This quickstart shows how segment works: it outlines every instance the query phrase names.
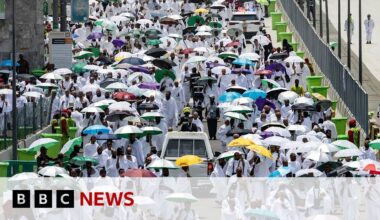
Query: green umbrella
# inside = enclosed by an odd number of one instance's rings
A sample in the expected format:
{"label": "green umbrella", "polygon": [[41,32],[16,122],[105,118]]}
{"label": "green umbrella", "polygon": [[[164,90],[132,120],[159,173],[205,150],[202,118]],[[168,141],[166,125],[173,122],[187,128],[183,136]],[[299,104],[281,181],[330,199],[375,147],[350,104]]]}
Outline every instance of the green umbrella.
{"label": "green umbrella", "polygon": [[87,51],[81,51],[75,55],[74,56],[75,59],[87,59],[94,56],[95,55],[91,52]]}
{"label": "green umbrella", "polygon": [[92,47],[90,47],[83,50],[88,51],[89,51],[93,53],[94,57],[99,57],[100,53],[100,49],[98,48]]}
{"label": "green umbrella", "polygon": [[148,126],[150,127],[143,127],[142,129],[143,133],[145,136],[148,135],[155,135],[162,134],[162,130],[160,128],[156,127],[152,127]]}
{"label": "green umbrella", "polygon": [[145,35],[158,35],[162,34],[162,32],[156,29],[148,29],[145,33]]}
{"label": "green umbrella", "polygon": [[150,45],[154,46],[158,45],[162,43],[163,42],[157,39],[153,39],[148,41],[148,45]]}
{"label": "green umbrella", "polygon": [[269,4],[268,0],[256,0],[256,2],[262,5],[266,6],[270,5]]}
{"label": "green umbrella", "polygon": [[212,81],[212,83],[216,83],[217,81],[217,79],[213,77],[202,77],[198,79],[196,83],[199,84],[206,84],[209,82],[207,81]]}
{"label": "green umbrella", "polygon": [[129,31],[127,35],[131,37],[138,38],[143,35],[143,34],[144,33],[139,30],[134,30],[130,32]]}
{"label": "green umbrella", "polygon": [[61,153],[66,155],[70,155],[73,151],[74,150],[74,146],[79,145],[79,147],[82,143],[82,137],[79,137],[72,139],[65,143],[60,152]]}
{"label": "green umbrella", "polygon": [[223,59],[230,58],[238,58],[238,55],[232,52],[223,52],[219,54],[218,57]]}
{"label": "green umbrella", "polygon": [[39,77],[46,73],[46,71],[44,70],[38,69],[34,69],[36,70],[32,70],[32,75],[35,75],[33,76]]}
{"label": "green umbrella", "polygon": [[209,25],[210,27],[215,28],[222,28],[222,24],[219,22],[210,22]]}
{"label": "green umbrella", "polygon": [[80,62],[75,64],[71,67],[73,68],[71,68],[74,73],[79,73],[77,74],[84,72],[85,72],[84,68],[82,68],[88,64]]}
{"label": "green umbrella", "polygon": [[27,151],[32,152],[37,152],[41,149],[40,148],[44,146],[45,147],[48,149],[55,146],[55,145],[59,143],[57,140],[50,138],[40,138],[32,143],[27,149]]}
{"label": "green umbrella", "polygon": [[73,158],[69,162],[79,166],[83,166],[84,165],[88,162],[90,162],[94,164],[94,165],[98,163],[98,161],[92,158],[84,156],[77,156]]}
{"label": "green umbrella", "polygon": [[376,140],[371,141],[369,144],[370,147],[374,149],[380,150],[380,139],[376,139]]}
{"label": "green umbrella", "polygon": [[198,21],[202,26],[205,22],[205,20],[200,16],[193,16],[189,18],[187,23],[189,27],[190,26],[195,26],[195,25]]}
{"label": "green umbrella", "polygon": [[157,118],[163,118],[164,116],[158,112],[147,112],[142,115],[141,116],[142,119],[149,120],[155,120]]}
{"label": "green umbrella", "polygon": [[160,69],[162,70],[157,70],[155,73],[155,78],[158,83],[162,82],[160,81],[165,77],[163,76],[167,76],[174,80],[176,79],[176,77],[174,73],[173,72],[173,71],[165,69]]}
{"label": "green umbrella", "polygon": [[104,21],[103,19],[97,19],[99,20],[95,21],[95,25],[98,26],[102,26],[102,25]]}

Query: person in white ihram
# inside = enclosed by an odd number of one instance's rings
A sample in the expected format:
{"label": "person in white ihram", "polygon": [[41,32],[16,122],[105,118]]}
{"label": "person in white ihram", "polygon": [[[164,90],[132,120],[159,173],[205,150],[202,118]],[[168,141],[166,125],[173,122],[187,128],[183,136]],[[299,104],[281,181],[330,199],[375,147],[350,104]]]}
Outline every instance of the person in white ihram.
{"label": "person in white ihram", "polygon": [[349,27],[348,29],[348,25],[350,25],[350,30],[349,35],[350,33],[351,45],[352,43],[352,38],[354,31],[354,25],[352,17],[352,14],[350,14],[348,19],[345,22],[344,31],[348,31]]}
{"label": "person in white ihram", "polygon": [[371,15],[369,14],[368,13],[367,18],[364,22],[366,33],[366,44],[371,44],[372,34],[375,24],[373,19],[371,19]]}

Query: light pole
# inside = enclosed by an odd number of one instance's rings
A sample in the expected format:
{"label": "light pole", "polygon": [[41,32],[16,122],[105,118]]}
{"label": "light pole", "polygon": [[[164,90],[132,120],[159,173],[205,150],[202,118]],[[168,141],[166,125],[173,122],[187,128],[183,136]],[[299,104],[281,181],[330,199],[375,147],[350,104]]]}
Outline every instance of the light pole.
{"label": "light pole", "polygon": [[322,0],[319,0],[319,12],[320,28],[320,36],[322,39],[323,35],[323,28],[322,15],[323,11],[322,13]]}
{"label": "light pole", "polygon": [[328,0],[325,0],[325,6],[326,20],[325,18],[326,22],[326,38],[328,44],[330,42],[329,35],[329,17],[328,12],[329,14],[328,9]]}
{"label": "light pole", "polygon": [[363,70],[362,63],[362,0],[359,0],[359,81],[361,85],[362,83],[362,68]]}
{"label": "light pole", "polygon": [[[12,132],[12,160],[17,160],[17,149],[18,145],[17,140],[18,140],[17,129],[18,129],[17,122],[17,118],[16,97],[16,39],[15,30],[16,32],[15,23],[15,0],[13,0],[12,3],[12,123],[13,127]],[[13,173],[17,173],[17,166],[13,166]]]}
{"label": "light pole", "polygon": [[351,24],[350,7],[350,0],[348,0],[348,5],[347,18],[346,23],[347,21],[347,65],[350,70],[351,68]]}
{"label": "light pole", "polygon": [[338,0],[338,56],[341,60],[341,0]]}

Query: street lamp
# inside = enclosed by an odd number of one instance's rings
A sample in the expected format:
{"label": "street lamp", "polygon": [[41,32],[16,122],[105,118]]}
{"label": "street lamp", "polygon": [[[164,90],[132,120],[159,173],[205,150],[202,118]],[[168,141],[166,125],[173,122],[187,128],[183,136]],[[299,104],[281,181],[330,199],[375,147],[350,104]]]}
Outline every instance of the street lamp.
{"label": "street lamp", "polygon": [[[12,132],[12,160],[17,160],[17,149],[18,145],[17,140],[18,140],[17,129],[18,129],[17,122],[17,118],[16,97],[16,50],[15,19],[15,0],[13,0],[12,3],[12,68],[12,99],[12,123],[13,127]],[[17,166],[13,166],[13,173],[17,173]]]}

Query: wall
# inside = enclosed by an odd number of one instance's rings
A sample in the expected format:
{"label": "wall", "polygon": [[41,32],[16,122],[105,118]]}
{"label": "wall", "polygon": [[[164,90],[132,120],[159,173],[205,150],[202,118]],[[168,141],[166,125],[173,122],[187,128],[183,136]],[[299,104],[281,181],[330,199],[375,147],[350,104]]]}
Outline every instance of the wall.
{"label": "wall", "polygon": [[[16,40],[16,54],[22,53],[29,62],[31,70],[35,68],[41,68],[44,63],[44,28],[43,23],[44,19],[42,11],[43,4],[43,0],[14,0],[16,5],[15,4]],[[12,0],[6,0],[6,20],[0,20],[0,60],[9,59],[11,58],[12,44]]]}

